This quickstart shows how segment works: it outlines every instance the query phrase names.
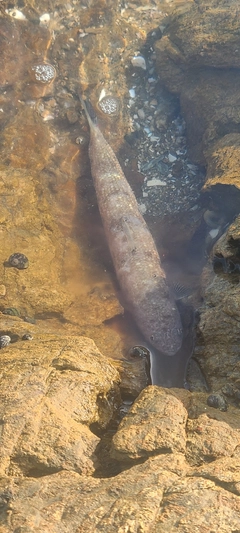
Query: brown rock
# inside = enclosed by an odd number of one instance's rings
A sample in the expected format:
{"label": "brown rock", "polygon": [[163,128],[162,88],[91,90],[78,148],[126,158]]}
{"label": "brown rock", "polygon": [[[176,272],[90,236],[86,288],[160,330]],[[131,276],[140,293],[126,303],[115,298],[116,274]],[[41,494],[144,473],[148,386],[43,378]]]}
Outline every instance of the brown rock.
{"label": "brown rock", "polygon": [[225,486],[226,489],[240,496],[240,460],[239,456],[237,457],[225,457],[218,459],[214,461],[209,464],[204,464],[195,470],[195,474],[201,477],[205,478],[210,479],[219,485],[221,484]]}
{"label": "brown rock", "polygon": [[[225,216],[231,215],[239,213],[240,197],[240,181],[238,168],[240,163],[240,135],[237,133],[226,134],[211,147],[205,151],[205,155],[207,163],[207,179],[203,189],[204,192],[212,196],[216,206],[223,212]],[[228,198],[227,206],[226,203],[226,194]]]}
{"label": "brown rock", "polygon": [[[22,529],[31,533],[36,532],[36,524],[39,532],[52,531],[57,533],[79,531],[89,533],[100,531],[107,533],[117,532],[172,533],[175,529],[181,533],[188,533],[199,530],[216,533],[225,533],[239,530],[240,498],[225,489],[217,486],[211,480],[194,477],[181,454],[160,455],[148,460],[143,464],[135,466],[113,478],[101,480],[83,476],[73,472],[62,472],[39,479],[14,480],[8,481],[3,478],[0,483],[3,522],[2,533],[8,533]],[[188,478],[182,478],[187,472]]]}
{"label": "brown rock", "polygon": [[238,5],[236,0],[217,0],[203,1],[199,2],[189,3],[184,9],[180,6],[169,19],[163,38],[155,44],[157,67],[160,78],[172,92],[180,94],[181,107],[187,126],[187,136],[190,156],[196,163],[205,164],[204,151],[217,140],[227,133],[240,131],[238,125],[240,120],[239,109],[239,72],[233,69],[239,67],[239,55],[237,51],[240,44],[239,34],[236,30]]}
{"label": "brown rock", "polygon": [[209,462],[224,456],[232,456],[237,447],[240,446],[240,430],[232,429],[227,423],[211,419],[205,414],[201,414],[197,420],[188,420],[187,427],[187,457],[191,464],[200,464],[203,462]]}
{"label": "brown rock", "polygon": [[185,431],[185,427],[187,416],[187,412],[182,403],[167,390],[162,389],[155,386],[149,386],[141,393],[121,423],[117,432],[113,437],[112,446],[112,456],[121,461],[128,461],[140,459],[155,454],[180,452],[184,452],[186,443]]}
{"label": "brown rock", "polygon": [[205,268],[202,277],[204,302],[200,310],[201,314],[200,321],[198,325],[198,336],[199,340],[196,350],[196,355],[212,390],[225,392],[233,400],[239,404],[239,357],[238,353],[240,309],[239,300],[240,296],[238,279],[240,259],[239,254],[240,221],[238,217],[216,244],[213,250],[213,257],[215,257],[215,272],[213,270],[211,261]]}
{"label": "brown rock", "polygon": [[122,397],[128,399],[136,399],[142,390],[149,385],[150,378],[146,364],[145,358],[136,358],[133,360],[113,360],[112,364],[118,371],[120,375],[121,380],[120,387]]}
{"label": "brown rock", "polygon": [[239,6],[237,0],[200,0],[197,2],[189,2],[179,6],[169,18],[164,37],[156,45],[157,59],[157,63],[160,76],[167,84],[171,91],[178,92],[189,70],[203,67],[226,68],[238,68],[240,65],[238,50],[240,43],[240,39],[238,31],[238,12]]}
{"label": "brown rock", "polygon": [[7,472],[13,475],[42,475],[64,469],[70,469],[89,475],[94,471],[96,460],[94,453],[99,440],[88,428],[92,424],[104,428],[112,418],[118,402],[118,373],[97,349],[93,341],[82,337],[37,336],[30,342],[17,342],[1,350],[1,414],[4,428],[1,445],[1,472]]}

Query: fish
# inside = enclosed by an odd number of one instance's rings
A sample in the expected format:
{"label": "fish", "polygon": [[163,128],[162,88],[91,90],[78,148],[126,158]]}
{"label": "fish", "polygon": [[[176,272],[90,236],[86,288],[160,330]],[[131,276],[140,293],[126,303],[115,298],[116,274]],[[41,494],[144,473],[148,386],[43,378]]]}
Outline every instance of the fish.
{"label": "fish", "polygon": [[142,215],[139,210],[136,198],[126,178],[115,154],[102,133],[92,112],[89,108],[89,103],[80,96],[81,102],[86,114],[90,130],[89,155],[92,176],[96,193],[98,205],[108,245],[116,274],[127,310],[130,312],[146,342],[167,356],[173,356],[181,347],[183,336],[183,330],[180,314],[173,293],[167,284],[165,272],[161,265],[160,258],[154,240]]}

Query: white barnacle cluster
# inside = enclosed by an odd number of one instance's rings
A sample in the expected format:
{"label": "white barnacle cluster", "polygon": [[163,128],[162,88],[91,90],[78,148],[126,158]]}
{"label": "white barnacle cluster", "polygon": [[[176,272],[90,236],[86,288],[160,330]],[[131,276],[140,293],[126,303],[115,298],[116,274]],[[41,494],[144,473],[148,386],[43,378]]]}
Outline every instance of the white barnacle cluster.
{"label": "white barnacle cluster", "polygon": [[54,67],[50,64],[46,63],[42,63],[42,64],[35,65],[32,67],[32,71],[34,71],[35,76],[36,80],[41,82],[44,83],[50,83],[54,79],[56,75],[56,71]]}
{"label": "white barnacle cluster", "polygon": [[98,105],[100,109],[104,114],[111,115],[118,115],[120,110],[120,101],[118,97],[110,95],[105,95],[107,96],[104,96],[99,100]]}

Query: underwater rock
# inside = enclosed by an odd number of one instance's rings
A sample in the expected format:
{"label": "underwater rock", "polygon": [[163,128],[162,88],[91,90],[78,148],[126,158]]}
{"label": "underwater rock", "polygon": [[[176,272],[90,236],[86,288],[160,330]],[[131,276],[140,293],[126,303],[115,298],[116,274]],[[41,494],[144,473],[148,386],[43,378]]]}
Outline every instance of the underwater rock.
{"label": "underwater rock", "polygon": [[240,254],[239,250],[240,230],[240,217],[237,217],[214,246],[211,257],[202,274],[202,294],[204,298],[200,311],[200,320],[198,325],[197,340],[195,354],[207,380],[211,390],[220,391],[226,388],[239,388],[239,356],[238,352],[240,311],[239,306],[240,295],[239,278]]}
{"label": "underwater rock", "polygon": [[9,258],[7,262],[9,266],[14,267],[20,270],[22,270],[28,268],[29,264],[28,258],[23,254],[21,253],[13,253]]}
{"label": "underwater rock", "polygon": [[239,5],[238,0],[202,0],[193,2],[185,2],[184,8],[180,5],[169,18],[162,39],[155,44],[155,48],[157,56],[157,65],[160,76],[171,91],[178,93],[181,89],[184,79],[190,81],[189,71],[204,68],[213,69],[239,68],[240,62],[238,51],[240,44],[238,15]]}

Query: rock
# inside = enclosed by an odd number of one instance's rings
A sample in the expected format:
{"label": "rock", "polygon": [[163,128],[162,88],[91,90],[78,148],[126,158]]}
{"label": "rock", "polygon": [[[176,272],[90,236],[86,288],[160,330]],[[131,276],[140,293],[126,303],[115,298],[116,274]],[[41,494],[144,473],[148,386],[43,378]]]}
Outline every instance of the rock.
{"label": "rock", "polygon": [[199,416],[197,420],[188,420],[187,427],[187,447],[186,456],[191,464],[200,464],[203,462],[211,462],[221,457],[225,456],[225,457],[234,455],[235,450],[240,447],[240,430],[232,429],[227,423],[210,419],[205,413]]}
{"label": "rock", "polygon": [[218,459],[214,461],[209,464],[204,464],[199,467],[194,472],[195,474],[204,478],[210,479],[214,481],[217,485],[224,484],[225,488],[229,491],[239,495],[240,497],[240,476],[239,472],[240,462],[239,453],[237,457],[223,457]]}
{"label": "rock", "polygon": [[215,245],[212,254],[215,266],[213,271],[212,261],[205,267],[202,278],[204,302],[200,310],[200,321],[198,325],[198,335],[199,341],[195,352],[211,390],[220,392],[224,392],[227,387],[231,387],[230,398],[239,404],[238,396],[239,390],[239,360],[238,349],[240,309],[239,302],[240,296],[238,278],[238,270],[240,263],[239,250],[240,228],[240,220],[238,216],[233,223]]}
{"label": "rock", "polygon": [[95,346],[94,342],[89,339],[79,337],[41,336],[36,334],[31,343],[20,341],[1,350],[1,414],[4,428],[1,445],[1,473],[7,472],[11,475],[30,475],[39,476],[65,469],[72,470],[89,475],[93,473],[97,464],[95,452],[100,439],[90,430],[89,426],[104,429],[113,417],[119,401],[118,383],[119,379],[117,372]]}
{"label": "rock", "polygon": [[110,363],[118,370],[121,380],[120,385],[121,395],[123,399],[136,399],[140,393],[149,383],[149,376],[148,371],[146,367],[146,359],[139,357],[140,358],[135,357],[133,361],[129,360],[114,360]]}
{"label": "rock", "polygon": [[[207,178],[203,188],[203,191],[209,196],[211,195],[218,208],[227,216],[239,213],[240,197],[240,181],[238,169],[240,162],[240,135],[237,133],[231,133],[224,136],[211,147],[205,150],[205,154],[207,163]],[[227,206],[225,199],[227,194],[228,200]]]}
{"label": "rock", "polygon": [[38,479],[10,479],[2,478],[0,484],[3,522],[2,533],[10,533],[19,529],[32,533],[36,531],[36,522],[38,531],[50,531],[71,533],[78,530],[87,533],[102,531],[106,533],[118,532],[171,533],[176,529],[181,533],[200,530],[203,526],[215,533],[239,530],[240,500],[238,496],[219,486],[211,480],[202,478],[188,466],[181,454],[169,454],[148,459],[144,464],[135,466],[113,478],[101,480],[83,476],[73,472],[61,472]]}
{"label": "rock", "polygon": [[[187,139],[190,158],[195,162],[199,164],[206,164],[206,154],[213,148],[214,144],[226,134],[238,132],[238,125],[240,121],[240,115],[238,102],[239,98],[239,91],[240,73],[234,73],[230,71],[213,70],[209,69],[205,71],[190,72],[183,84],[180,96],[181,109],[187,124]],[[225,164],[228,160],[226,157]],[[194,114],[194,121],[192,118]]]}
{"label": "rock", "polygon": [[237,0],[201,0],[197,2],[189,2],[175,10],[169,18],[166,27],[163,38],[156,45],[157,61],[159,73],[171,91],[177,92],[188,75],[189,70],[194,70],[206,67],[223,68],[239,68],[240,64],[239,55],[237,51],[240,45],[240,39],[238,31],[238,24],[237,20],[238,4]]}
{"label": "rock", "polygon": [[237,51],[240,44],[240,40],[236,27],[236,13],[238,9],[237,0],[216,0],[190,3],[185,9],[180,8],[175,11],[169,19],[163,38],[155,44],[157,68],[161,79],[171,92],[180,95],[181,109],[186,121],[189,150],[189,154],[193,161],[202,164],[206,162],[204,152],[210,145],[227,133],[237,133],[240,118],[238,101],[239,89],[239,74],[237,70],[240,63]]}
{"label": "rock", "polygon": [[187,416],[187,412],[182,403],[167,390],[162,389],[155,386],[149,386],[141,393],[121,423],[116,434],[114,435],[112,443],[112,456],[120,461],[134,461],[157,454],[184,452],[186,444],[185,427]]}

